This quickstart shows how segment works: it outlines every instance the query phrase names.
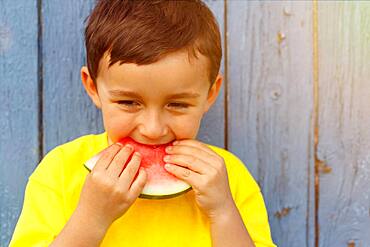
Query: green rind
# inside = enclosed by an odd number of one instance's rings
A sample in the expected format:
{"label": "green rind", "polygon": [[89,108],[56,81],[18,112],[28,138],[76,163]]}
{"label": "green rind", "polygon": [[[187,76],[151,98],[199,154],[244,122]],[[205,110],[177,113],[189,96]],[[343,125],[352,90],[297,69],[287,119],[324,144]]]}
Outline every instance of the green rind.
{"label": "green rind", "polygon": [[84,165],[84,167],[90,172],[91,172],[90,168],[86,166],[85,162]]}
{"label": "green rind", "polygon": [[185,190],[174,194],[164,195],[155,195],[141,194],[140,193],[139,198],[146,199],[167,199],[176,197],[181,195],[184,194],[192,189],[192,187],[189,187],[189,188]]}
{"label": "green rind", "polygon": [[[141,194],[140,193],[139,198],[146,199],[153,199],[151,200],[158,199],[168,199],[176,197],[181,195],[184,194],[192,189],[192,187],[189,187],[189,188],[183,191],[177,193],[165,195],[159,195]],[[84,164],[84,167],[90,172],[92,171]]]}

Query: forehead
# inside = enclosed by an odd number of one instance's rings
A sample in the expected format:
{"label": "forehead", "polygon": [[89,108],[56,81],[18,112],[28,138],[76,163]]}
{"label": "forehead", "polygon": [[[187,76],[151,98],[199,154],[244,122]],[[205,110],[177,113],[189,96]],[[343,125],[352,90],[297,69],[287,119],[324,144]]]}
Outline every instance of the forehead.
{"label": "forehead", "polygon": [[158,60],[157,62],[145,65],[139,65],[132,63],[121,64],[118,62],[109,67],[110,56],[106,54],[101,60],[99,66],[98,81],[103,81],[104,83],[112,86],[120,84],[123,85],[138,86],[142,85],[158,87],[159,86],[165,86],[172,90],[175,88],[179,90],[192,88],[196,90],[204,87],[209,88],[210,83],[208,77],[208,61],[206,57],[200,54],[197,54],[197,58],[193,57],[189,57],[188,52],[182,51],[171,53]]}

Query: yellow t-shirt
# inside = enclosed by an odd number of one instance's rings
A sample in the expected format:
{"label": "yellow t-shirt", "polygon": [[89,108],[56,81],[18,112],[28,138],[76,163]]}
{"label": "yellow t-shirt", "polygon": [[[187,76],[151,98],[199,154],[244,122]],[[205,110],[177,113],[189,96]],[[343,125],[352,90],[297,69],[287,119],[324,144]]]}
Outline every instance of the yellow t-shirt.
{"label": "yellow t-shirt", "polygon": [[[26,188],[23,208],[9,247],[40,246],[48,246],[59,233],[65,225],[77,206],[81,190],[88,172],[83,164],[94,155],[108,146],[107,133],[96,135],[87,135],[60,146],[48,153],[30,177]],[[158,200],[152,200],[138,198],[125,214],[114,222],[108,230],[102,242],[101,247],[115,246],[146,247],[191,247],[204,247],[211,246],[211,240],[209,228],[209,223],[196,204],[192,192],[191,191],[174,198]],[[208,146],[224,158],[228,173],[231,192],[245,224],[251,236],[257,247],[263,247],[275,246],[271,239],[267,213],[259,187],[241,161],[235,156],[226,150],[212,146]]]}

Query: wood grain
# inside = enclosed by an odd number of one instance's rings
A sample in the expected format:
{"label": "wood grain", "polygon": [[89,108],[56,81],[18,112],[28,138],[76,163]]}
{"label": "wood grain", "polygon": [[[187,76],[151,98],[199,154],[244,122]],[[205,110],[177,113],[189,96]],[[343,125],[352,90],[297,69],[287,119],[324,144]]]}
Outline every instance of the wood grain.
{"label": "wood grain", "polygon": [[[224,88],[226,82],[224,81],[217,100],[208,113],[204,116],[198,136],[199,139],[204,142],[221,147],[226,147],[225,140],[225,126],[226,122],[225,117],[225,92]],[[224,0],[208,0],[204,1],[209,7],[215,16],[218,22],[221,33],[222,41],[222,49],[224,49],[225,40],[224,39]],[[221,63],[220,73],[224,75],[225,68],[224,61],[224,50],[223,55]]]}
{"label": "wood grain", "polygon": [[312,246],[313,232],[314,203],[313,176],[313,131],[312,127],[313,95],[312,68],[313,61],[312,50],[312,2],[292,2],[274,1],[270,2],[246,1],[228,1],[228,61],[229,75],[228,79],[230,88],[228,115],[229,126],[228,130],[230,149],[241,158],[259,183],[262,189],[268,209],[273,239],[278,246]]}
{"label": "wood grain", "polygon": [[[370,246],[370,208],[370,82],[370,3],[364,1],[352,2],[318,2],[317,56],[318,66],[314,70],[313,3],[309,1],[267,1],[205,0],[218,20],[222,34],[224,50],[221,71],[226,77],[216,104],[204,118],[198,137],[205,142],[227,148],[241,158],[261,186],[269,214],[273,239],[278,246],[294,246],[315,247],[315,233],[314,218],[318,217],[317,238],[321,247],[344,246]],[[80,78],[80,67],[86,62],[83,37],[85,19],[93,7],[95,0],[37,1],[20,1],[0,0],[0,175],[0,247],[8,245],[22,206],[24,190],[28,177],[38,163],[40,157],[55,146],[85,134],[103,132],[100,112],[93,106],[83,89]],[[318,157],[319,173],[318,212],[314,207],[314,157]],[[318,108],[314,106],[313,75],[318,72]],[[315,126],[318,131],[318,148],[316,154],[314,148]],[[314,114],[318,114],[318,126],[314,121]],[[43,124],[37,124],[40,116]],[[42,23],[38,29],[38,18]],[[38,11],[37,3],[42,3]],[[39,144],[39,136],[43,138]]]}
{"label": "wood grain", "polygon": [[8,246],[14,228],[22,207],[25,185],[30,174],[37,164],[39,155],[38,130],[38,59],[37,40],[38,34],[36,1],[30,1],[24,0],[20,1],[0,0],[0,7],[0,175],[0,246]]}
{"label": "wood grain", "polygon": [[81,66],[85,64],[84,31],[84,21],[89,14],[93,6],[95,1],[91,0],[87,1],[83,0],[67,0],[65,1],[42,1],[43,45],[42,49],[43,53],[43,81],[44,93],[43,97],[44,153],[48,152],[52,148],[82,135],[92,133],[99,133],[103,131],[101,116],[100,112],[94,106],[84,91],[80,77],[80,72]]}
{"label": "wood grain", "polygon": [[320,1],[318,5],[318,17],[319,25],[318,29],[319,71],[319,130],[318,158],[323,162],[320,177],[319,213],[320,231],[320,246],[326,247],[337,246],[370,246],[370,184],[370,88],[370,3],[357,1],[339,2],[331,3]]}

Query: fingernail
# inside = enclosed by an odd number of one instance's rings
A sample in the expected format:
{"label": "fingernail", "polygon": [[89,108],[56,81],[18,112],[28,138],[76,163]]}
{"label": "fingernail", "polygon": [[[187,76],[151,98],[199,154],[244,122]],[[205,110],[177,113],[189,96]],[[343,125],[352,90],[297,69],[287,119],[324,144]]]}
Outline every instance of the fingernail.
{"label": "fingernail", "polygon": [[138,156],[136,157],[141,157],[141,154],[139,152],[135,152],[134,155]]}
{"label": "fingernail", "polygon": [[171,164],[165,164],[164,168],[165,166],[165,169],[169,170],[173,167],[172,166]]}
{"label": "fingernail", "polygon": [[133,150],[133,146],[129,145],[131,144],[126,144],[126,146],[125,147],[130,150]]}
{"label": "fingernail", "polygon": [[170,160],[170,156],[166,155],[166,157],[165,155],[163,159],[166,163],[167,162]]}
{"label": "fingernail", "polygon": [[167,148],[166,146],[166,152],[169,152],[173,150],[173,147],[172,146],[168,146]]}
{"label": "fingernail", "polygon": [[123,147],[123,144],[119,142],[116,143],[116,144],[121,147]]}
{"label": "fingernail", "polygon": [[175,145],[179,144],[179,140],[178,142],[177,140],[173,142],[173,145]]}

